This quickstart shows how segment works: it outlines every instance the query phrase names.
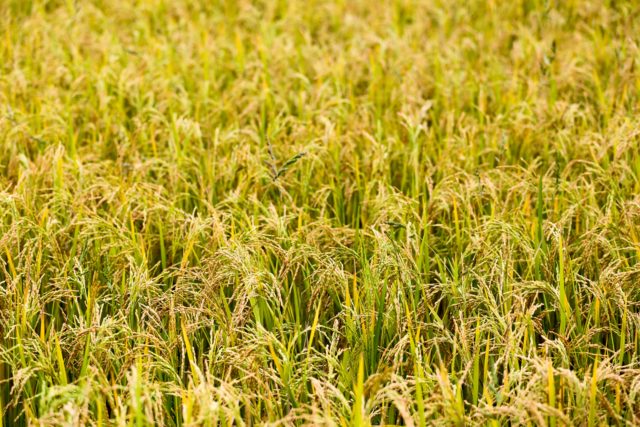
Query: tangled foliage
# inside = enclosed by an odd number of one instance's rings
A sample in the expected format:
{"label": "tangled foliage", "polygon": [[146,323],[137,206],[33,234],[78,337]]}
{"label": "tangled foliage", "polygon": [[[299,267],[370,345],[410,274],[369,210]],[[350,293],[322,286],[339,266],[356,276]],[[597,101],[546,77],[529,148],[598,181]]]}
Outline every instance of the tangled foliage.
{"label": "tangled foliage", "polygon": [[619,425],[640,423],[640,112],[640,5],[635,1],[579,0],[353,0],[1,0],[0,11],[0,425],[376,425]]}

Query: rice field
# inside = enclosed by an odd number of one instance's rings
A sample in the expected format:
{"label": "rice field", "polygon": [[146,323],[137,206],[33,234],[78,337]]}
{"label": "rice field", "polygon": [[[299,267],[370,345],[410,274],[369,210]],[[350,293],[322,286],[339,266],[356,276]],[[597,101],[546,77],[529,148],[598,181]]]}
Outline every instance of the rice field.
{"label": "rice field", "polygon": [[640,425],[640,4],[630,0],[77,0],[0,0],[0,426],[371,426],[561,426]]}

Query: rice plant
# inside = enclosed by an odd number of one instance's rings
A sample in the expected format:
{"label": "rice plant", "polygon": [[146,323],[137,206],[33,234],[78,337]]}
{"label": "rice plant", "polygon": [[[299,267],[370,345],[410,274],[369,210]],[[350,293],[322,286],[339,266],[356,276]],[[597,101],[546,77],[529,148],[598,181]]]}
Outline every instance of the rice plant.
{"label": "rice plant", "polygon": [[640,4],[631,0],[383,0],[0,0],[0,425],[188,426],[549,425],[638,425],[640,416]]}

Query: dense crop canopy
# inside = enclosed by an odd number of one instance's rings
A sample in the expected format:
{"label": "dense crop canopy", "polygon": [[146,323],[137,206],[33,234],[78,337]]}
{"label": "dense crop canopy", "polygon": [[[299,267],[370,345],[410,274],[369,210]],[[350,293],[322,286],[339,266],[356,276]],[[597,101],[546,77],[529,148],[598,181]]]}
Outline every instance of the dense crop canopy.
{"label": "dense crop canopy", "polygon": [[328,425],[616,425],[640,423],[640,72],[640,4],[636,1],[592,0],[262,0],[0,0],[0,425],[252,425],[265,423]]}

